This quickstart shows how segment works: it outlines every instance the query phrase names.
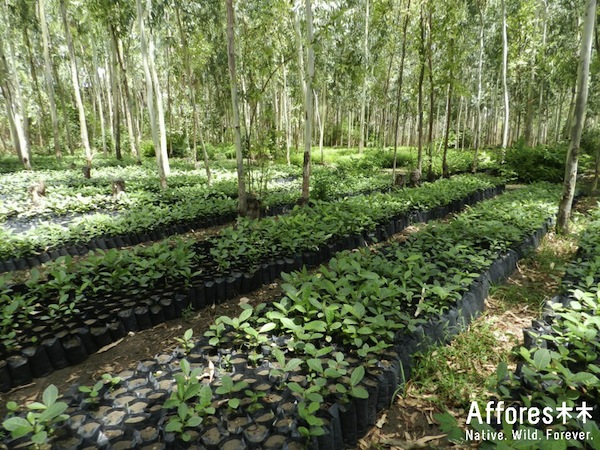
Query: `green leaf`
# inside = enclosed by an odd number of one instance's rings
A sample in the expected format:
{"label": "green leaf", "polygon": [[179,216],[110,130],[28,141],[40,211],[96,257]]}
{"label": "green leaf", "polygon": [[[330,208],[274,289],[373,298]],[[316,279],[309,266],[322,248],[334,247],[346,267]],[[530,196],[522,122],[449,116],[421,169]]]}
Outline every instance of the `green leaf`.
{"label": "green leaf", "polygon": [[363,379],[365,375],[365,370],[364,366],[358,366],[352,371],[351,376],[351,386],[357,386]]}
{"label": "green leaf", "polygon": [[186,423],[186,426],[189,427],[194,428],[199,426],[202,422],[202,417],[195,415],[196,416],[192,416]]}
{"label": "green leaf", "polygon": [[[19,437],[24,435],[33,430],[32,426],[27,420],[20,417],[13,417],[4,421],[3,424],[4,428],[12,433],[14,437]],[[15,436],[15,433],[21,433],[17,436]]]}
{"label": "green leaf", "polygon": [[47,405],[39,402],[32,402],[27,405],[27,408],[30,410],[45,410],[47,407]]}
{"label": "green leaf", "polygon": [[368,392],[364,387],[360,386],[355,386],[351,388],[350,393],[351,396],[362,399],[367,399],[369,396]]}
{"label": "green leaf", "polygon": [[43,403],[47,406],[51,405],[52,404],[57,400],[58,396],[58,390],[56,386],[54,385],[49,385],[45,390],[43,394]]}
{"label": "green leaf", "polygon": [[58,421],[56,420],[68,407],[67,403],[61,402],[56,402],[48,407],[48,408],[41,413],[39,417],[39,421],[53,420]]}
{"label": "green leaf", "polygon": [[31,436],[31,441],[35,444],[40,445],[44,444],[47,440],[48,436],[46,431],[41,431]]}
{"label": "green leaf", "polygon": [[548,367],[551,361],[551,356],[549,350],[543,348],[539,348],[535,353],[533,358],[533,362],[535,369],[539,371],[543,370]]}
{"label": "green leaf", "polygon": [[251,308],[247,308],[249,309],[246,309],[240,314],[239,319],[240,322],[244,322],[249,319],[252,315],[253,313],[253,309]]}
{"label": "green leaf", "polygon": [[174,432],[179,431],[182,429],[182,425],[178,418],[171,418],[168,422],[165,428],[166,433],[167,432]]}
{"label": "green leaf", "polygon": [[276,328],[276,324],[272,322],[267,322],[269,323],[265,323],[259,330],[259,333],[266,333]]}
{"label": "green leaf", "polygon": [[312,358],[308,360],[307,359],[307,364],[312,371],[318,373],[323,373],[323,369],[322,362],[318,359]]}

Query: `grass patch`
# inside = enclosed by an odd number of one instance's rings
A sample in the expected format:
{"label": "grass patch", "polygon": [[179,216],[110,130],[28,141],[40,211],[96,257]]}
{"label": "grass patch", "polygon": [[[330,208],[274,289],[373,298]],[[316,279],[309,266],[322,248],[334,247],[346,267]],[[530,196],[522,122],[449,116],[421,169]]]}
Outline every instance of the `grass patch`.
{"label": "grass patch", "polygon": [[[517,270],[506,283],[492,287],[488,299],[488,310],[464,332],[458,335],[450,345],[435,348],[417,358],[413,379],[407,390],[407,395],[424,398],[444,410],[462,409],[467,408],[472,400],[486,400],[489,396],[488,384],[500,361],[510,361],[512,348],[522,337],[522,328],[528,326],[533,318],[538,317],[543,303],[557,292],[566,266],[573,257],[576,250],[576,233],[563,237],[550,232],[543,240],[539,248],[520,262]],[[576,221],[578,229],[585,225],[579,216]]]}
{"label": "grass patch", "polygon": [[498,334],[492,322],[478,320],[471,325],[468,331],[458,335],[451,345],[434,348],[425,354],[417,357],[417,362],[413,376],[414,381],[410,386],[411,394],[427,398],[431,402],[443,408],[464,408],[469,406],[471,400],[484,397],[487,392],[486,382],[490,374],[502,360],[506,359],[506,355],[498,352],[496,346],[498,339]]}

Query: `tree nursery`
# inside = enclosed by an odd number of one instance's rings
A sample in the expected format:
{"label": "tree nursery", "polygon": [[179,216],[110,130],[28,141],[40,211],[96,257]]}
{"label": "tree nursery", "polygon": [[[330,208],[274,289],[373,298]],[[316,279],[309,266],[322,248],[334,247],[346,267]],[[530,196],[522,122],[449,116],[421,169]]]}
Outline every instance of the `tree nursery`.
{"label": "tree nursery", "polygon": [[600,175],[600,95],[596,0],[468,0],[463,2],[424,0],[246,0],[4,0],[0,10],[0,449],[404,450],[417,448],[600,449],[600,218],[598,182]]}

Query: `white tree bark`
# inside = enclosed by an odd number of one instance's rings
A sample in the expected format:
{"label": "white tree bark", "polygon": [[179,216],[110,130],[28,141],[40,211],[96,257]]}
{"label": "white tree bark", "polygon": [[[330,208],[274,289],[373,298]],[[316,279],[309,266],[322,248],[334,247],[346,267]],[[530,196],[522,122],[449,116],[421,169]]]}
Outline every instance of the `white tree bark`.
{"label": "white tree bark", "polygon": [[589,70],[597,4],[596,0],[588,0],[586,6],[586,13],[584,21],[577,80],[577,89],[573,122],[570,134],[570,144],[566,159],[565,175],[562,194],[557,219],[557,231],[566,234],[569,230],[569,222],[573,200],[575,192],[578,164],[578,157],[582,132],[585,119],[587,105]]}
{"label": "white tree bark", "polygon": [[502,156],[502,162],[504,159],[505,151],[508,145],[509,129],[509,97],[507,79],[508,50],[507,27],[506,9],[505,0],[501,1],[502,6],[503,22],[502,26],[503,46],[503,64],[502,73],[504,97],[504,122],[502,146],[503,151]]}
{"label": "white tree bark", "polygon": [[80,88],[78,70],[75,52],[69,27],[67,17],[66,0],[60,0],[60,7],[64,30],[70,57],[70,67],[72,80],[76,103],[79,115],[80,134],[85,153],[87,168],[91,169],[92,155],[91,148],[89,142],[87,124],[84,107],[81,95]]}
{"label": "white tree bark", "polygon": [[[149,49],[144,23],[144,18],[147,13],[143,9],[141,0],[136,1],[138,19],[140,31],[142,62],[145,78],[148,113],[150,121],[150,127],[155,151],[160,182],[161,186],[164,190],[167,186],[167,177],[169,173],[168,158],[163,158],[163,152],[166,153],[166,141],[164,147],[162,147],[162,140],[159,134],[159,127],[157,115],[161,112],[157,111],[154,78],[152,74],[152,67],[150,61]],[[163,129],[164,127],[164,117],[163,119]]]}
{"label": "white tree bark", "polygon": [[50,57],[50,48],[48,34],[48,30],[45,12],[45,0],[39,0],[38,7],[41,31],[42,31],[42,42],[44,62],[44,76],[46,87],[46,92],[48,96],[53,133],[53,143],[56,157],[59,158],[63,155],[60,147],[59,128],[58,114],[54,94],[54,89],[52,75],[52,69]]}

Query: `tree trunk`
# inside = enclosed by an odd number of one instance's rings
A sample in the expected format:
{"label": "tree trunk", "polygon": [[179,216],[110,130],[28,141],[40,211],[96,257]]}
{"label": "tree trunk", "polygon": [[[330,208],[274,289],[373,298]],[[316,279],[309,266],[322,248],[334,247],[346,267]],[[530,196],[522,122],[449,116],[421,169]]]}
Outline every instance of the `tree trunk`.
{"label": "tree trunk", "polygon": [[424,16],[423,5],[421,5],[420,18],[420,36],[419,59],[419,70],[418,93],[418,126],[417,136],[418,145],[417,170],[420,174],[422,171],[423,149],[423,85],[425,69],[425,20]]}
{"label": "tree trunk", "polygon": [[596,0],[587,0],[586,13],[584,21],[578,71],[576,105],[575,103],[574,122],[571,130],[570,143],[566,161],[565,175],[561,200],[559,204],[559,209],[557,217],[557,232],[562,233],[568,233],[571,209],[575,191],[578,165],[578,158],[580,143],[585,117],[587,105],[589,69],[591,55],[592,41],[596,16]]}
{"label": "tree trunk", "polygon": [[60,146],[59,127],[58,114],[54,94],[54,89],[52,75],[52,69],[50,57],[50,48],[48,34],[48,30],[45,13],[45,0],[39,0],[38,7],[40,21],[40,25],[42,33],[42,41],[44,61],[44,75],[46,87],[46,92],[48,96],[53,134],[53,141],[55,154],[57,158],[62,158],[62,152]]}
{"label": "tree trunk", "polygon": [[168,167],[168,159],[163,157],[163,153],[166,153],[166,144],[163,148],[161,137],[159,135],[159,127],[157,115],[161,113],[157,109],[157,96],[155,99],[155,85],[152,73],[151,59],[149,53],[153,49],[148,45],[144,22],[145,13],[142,7],[141,0],[137,0],[136,2],[140,33],[142,60],[145,77],[148,113],[150,121],[150,125],[156,157],[161,189],[166,189],[167,185]]}
{"label": "tree trunk", "polygon": [[244,171],[242,149],[239,111],[239,105],[237,93],[237,81],[235,57],[234,26],[234,19],[233,0],[226,0],[227,16],[227,34],[228,60],[231,88],[231,95],[232,103],[237,165],[238,185],[238,212],[240,216],[245,216],[247,212],[247,202],[245,186]]}
{"label": "tree trunk", "polygon": [[433,136],[434,116],[434,90],[433,69],[432,60],[433,56],[432,37],[432,16],[431,9],[429,9],[428,14],[427,46],[428,72],[429,86],[430,90],[429,93],[430,101],[428,131],[428,162],[427,179],[432,182],[434,177],[433,170],[433,154],[434,140]]}
{"label": "tree trunk", "polygon": [[[198,131],[198,115],[195,97],[196,81],[191,67],[190,60],[189,49],[186,36],[183,27],[180,15],[179,6],[175,4],[175,10],[178,27],[184,55],[183,56],[188,88],[188,99],[192,108],[193,147],[192,151],[196,162],[197,158],[197,151],[196,138]],[[205,171],[207,178],[207,184],[211,185],[211,174],[207,149],[205,144],[202,130],[200,130],[200,139],[203,152],[203,156]]]}
{"label": "tree trunk", "polygon": [[79,79],[76,57],[67,18],[66,0],[60,0],[60,6],[62,19],[68,48],[70,57],[70,64],[72,80],[75,98],[79,115],[80,134],[85,153],[86,161],[86,167],[91,170],[92,154],[89,142],[86,117],[80,90]]}
{"label": "tree trunk", "polygon": [[504,97],[504,122],[502,146],[502,162],[504,162],[506,149],[508,145],[509,129],[509,97],[507,80],[508,50],[507,27],[506,9],[505,0],[501,0],[503,20],[502,28],[503,46],[503,56],[502,73]]}
{"label": "tree trunk", "polygon": [[21,109],[23,105],[20,98],[20,88],[18,82],[17,75],[12,68],[15,68],[12,60],[8,62],[4,53],[3,42],[3,37],[0,37],[0,86],[6,105],[7,113],[15,147],[17,153],[21,162],[26,169],[31,169],[31,163],[29,145],[25,129],[24,113]]}
{"label": "tree trunk", "polygon": [[472,171],[474,174],[477,170],[478,160],[478,154],[481,146],[482,110],[481,112],[482,90],[483,61],[484,53],[484,15],[483,6],[479,3],[479,51],[478,74],[478,84],[477,103],[476,107],[477,111],[477,118],[476,135],[474,145],[475,149],[472,167]]}
{"label": "tree trunk", "polygon": [[393,158],[392,181],[394,184],[396,179],[397,161],[398,134],[401,99],[402,93],[403,81],[404,65],[406,53],[406,38],[409,19],[410,4],[412,0],[408,0],[403,25],[402,40],[403,38],[400,63],[398,78],[398,83],[396,105],[394,131],[394,147]]}
{"label": "tree trunk", "polygon": [[365,24],[363,53],[364,57],[364,78],[362,88],[361,99],[360,122],[360,134],[358,148],[359,155],[362,152],[364,147],[365,131],[365,116],[367,92],[368,80],[368,65],[369,53],[368,49],[369,13],[369,0],[366,0],[365,11]]}
{"label": "tree trunk", "polygon": [[312,138],[313,112],[313,101],[312,84],[315,68],[313,41],[313,17],[311,4],[311,0],[305,0],[305,8],[307,32],[306,38],[308,59],[307,64],[308,68],[307,73],[305,91],[305,135],[303,169],[302,194],[300,200],[300,204],[307,204],[309,199],[310,169],[311,150]]}
{"label": "tree trunk", "polygon": [[112,96],[112,100],[114,111],[112,124],[113,128],[115,155],[118,161],[122,159],[121,145],[120,120],[120,101],[119,97],[118,66],[118,59],[116,55],[117,51],[116,44],[113,38],[111,48],[111,68],[110,75]]}
{"label": "tree trunk", "polygon": [[289,95],[288,91],[287,80],[287,71],[285,65],[283,62],[283,54],[282,56],[282,64],[283,86],[283,96],[284,96],[282,108],[283,108],[283,114],[285,121],[285,137],[286,159],[287,165],[290,166],[291,164],[291,157],[290,153],[291,145],[291,127],[292,123],[291,116],[291,108]]}
{"label": "tree trunk", "polygon": [[451,119],[452,94],[453,82],[454,54],[454,42],[452,38],[450,40],[450,64],[449,79],[447,91],[446,114],[446,123],[443,146],[442,172],[444,178],[449,178],[450,174],[447,162],[447,156]]}

